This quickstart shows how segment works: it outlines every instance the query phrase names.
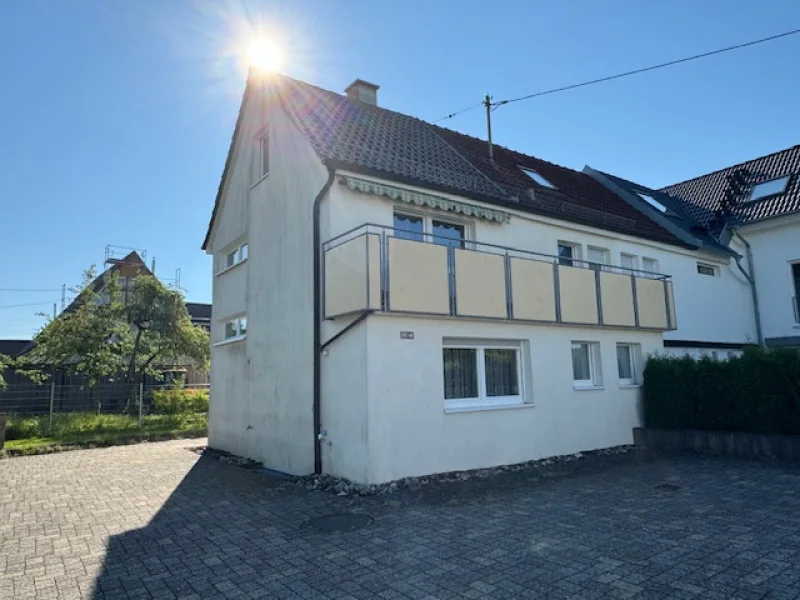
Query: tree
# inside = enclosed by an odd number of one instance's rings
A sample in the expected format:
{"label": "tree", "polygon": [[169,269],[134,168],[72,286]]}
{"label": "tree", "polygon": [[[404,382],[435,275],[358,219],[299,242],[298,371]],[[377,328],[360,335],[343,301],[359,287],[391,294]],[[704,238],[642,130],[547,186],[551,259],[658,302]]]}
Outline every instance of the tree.
{"label": "tree", "polygon": [[6,387],[6,382],[4,376],[4,372],[12,363],[12,359],[6,355],[0,354],[0,391],[3,391]]}
{"label": "tree", "polygon": [[192,324],[182,294],[165,286],[152,275],[140,275],[134,279],[127,293],[123,295],[118,284],[116,273],[111,271],[98,283],[91,268],[86,272],[75,303],[71,309],[49,321],[34,339],[35,345],[31,351],[17,360],[18,368],[24,373],[40,380],[46,379],[54,369],[69,375],[84,375],[92,385],[105,376],[120,376],[132,389],[145,374],[159,376],[159,367],[190,360],[207,370],[210,356],[209,334],[202,328]]}

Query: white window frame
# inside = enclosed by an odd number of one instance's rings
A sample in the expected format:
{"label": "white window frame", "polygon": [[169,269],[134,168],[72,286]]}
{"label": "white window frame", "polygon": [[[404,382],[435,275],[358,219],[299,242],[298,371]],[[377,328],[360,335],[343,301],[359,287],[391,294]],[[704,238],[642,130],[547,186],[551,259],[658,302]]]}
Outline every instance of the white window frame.
{"label": "white window frame", "polygon": [[[229,247],[219,254],[219,258],[218,260],[219,266],[216,275],[220,275],[246,262],[249,255],[249,246],[247,241],[243,241]],[[233,263],[228,265],[228,260],[230,256],[233,256]]]}
{"label": "white window frame", "polygon": [[[450,339],[444,338],[442,346],[442,362],[444,349],[466,349],[475,350],[475,355],[477,375],[478,396],[471,398],[444,399],[444,380],[442,379],[442,394],[445,412],[461,412],[473,410],[499,409],[534,405],[526,402],[525,361],[523,357],[527,355],[524,342],[518,341],[466,340]],[[487,395],[484,350],[512,350],[516,352],[517,395],[491,397]],[[444,365],[442,365],[442,372],[444,377]]]}
{"label": "white window frame", "polygon": [[[708,263],[698,262],[696,264],[696,271],[698,275],[706,276],[711,277],[719,277],[719,270],[717,266]],[[700,270],[702,268],[709,269],[713,273],[701,272]]]}
{"label": "white window frame", "polygon": [[[648,273],[656,275],[660,273],[659,261],[657,259],[648,257],[641,257],[641,270]],[[652,264],[652,269],[648,269],[645,265],[647,263]]]}
{"label": "white window frame", "polygon": [[[268,177],[270,170],[270,136],[267,126],[260,133],[255,136],[254,141],[255,141],[253,153],[254,158],[253,173],[253,181],[251,187],[253,187]],[[266,143],[266,165],[265,162],[265,156],[264,147]]]}
{"label": "white window frame", "polygon": [[[582,258],[582,246],[581,244],[564,240],[557,240],[556,256],[560,266],[570,266],[575,267],[580,266]],[[563,260],[571,260],[573,264],[562,264],[562,258],[559,252],[558,246],[571,247],[573,255],[571,259],[564,258]]]}
{"label": "white window frame", "polygon": [[[602,267],[599,265],[610,265],[610,249],[592,245],[587,245],[587,259],[588,264],[587,266],[593,269],[598,269],[602,270]],[[591,255],[593,251],[597,252],[602,253],[603,257],[602,261],[598,262],[596,261],[592,262]]]}
{"label": "white window frame", "polygon": [[[622,252],[620,255],[620,266],[624,269],[630,269],[634,271],[639,271],[639,257],[633,254]],[[631,260],[631,267],[626,267],[623,263],[625,257],[629,257]]]}
{"label": "white window frame", "polygon": [[[241,314],[234,317],[221,320],[222,328],[222,339],[214,344],[216,346],[241,341],[246,339],[248,326],[247,318],[247,314]],[[229,337],[227,329],[229,325],[232,325],[235,333]]]}
{"label": "white window frame", "polygon": [[462,226],[464,230],[464,239],[465,247],[469,248],[469,242],[474,241],[474,222],[469,220],[456,217],[452,217],[448,214],[432,214],[428,212],[406,208],[406,205],[394,205],[392,215],[392,228],[394,228],[394,218],[395,214],[405,215],[422,219],[423,227],[423,241],[430,243],[434,241],[433,234],[433,221],[442,222]]}
{"label": "white window frame", "polygon": [[[615,361],[617,364],[617,374],[620,387],[637,387],[641,384],[640,369],[640,364],[642,360],[642,355],[641,344],[629,342],[620,342],[616,344],[615,353]],[[628,354],[630,362],[631,378],[624,378],[619,374],[618,353],[620,347],[628,348]]]}
{"label": "white window frame", "polygon": [[[782,194],[786,192],[791,175],[786,175],[774,178],[764,181],[758,183],[753,186],[749,196],[747,202],[754,202],[763,199]],[[760,187],[777,182],[780,182],[783,181],[782,187],[780,190],[756,196],[756,193]]]}
{"label": "white window frame", "polygon": [[[572,340],[570,346],[570,367],[572,370],[574,389],[579,390],[603,389],[601,352],[599,342],[587,340]],[[588,346],[588,354],[590,377],[589,379],[575,379],[574,366],[572,362],[572,347],[579,344]]]}

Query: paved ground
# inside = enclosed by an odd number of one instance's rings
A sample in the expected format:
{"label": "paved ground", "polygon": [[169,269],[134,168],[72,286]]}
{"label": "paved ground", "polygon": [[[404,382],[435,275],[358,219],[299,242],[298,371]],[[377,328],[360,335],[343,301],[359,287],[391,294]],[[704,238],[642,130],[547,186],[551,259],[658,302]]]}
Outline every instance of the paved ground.
{"label": "paved ground", "polygon": [[[516,598],[520,597],[743,598],[800,598],[800,468],[727,459],[687,458],[638,464],[632,461],[531,481],[528,474],[508,475],[487,486],[485,482],[367,499],[342,498],[278,483],[264,475],[196,456],[186,448],[203,443],[201,439],[0,460],[0,598]],[[310,517],[344,511],[366,512],[376,518],[373,525],[352,533],[323,534],[301,525]],[[664,483],[682,487],[678,490],[657,488]]]}

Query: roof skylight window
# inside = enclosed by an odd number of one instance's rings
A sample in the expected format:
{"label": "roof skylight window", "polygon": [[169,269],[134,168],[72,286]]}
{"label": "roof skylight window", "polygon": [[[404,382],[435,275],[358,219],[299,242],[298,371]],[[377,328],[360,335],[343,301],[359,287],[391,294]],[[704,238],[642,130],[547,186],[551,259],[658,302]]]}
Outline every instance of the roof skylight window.
{"label": "roof skylight window", "polygon": [[527,175],[535,182],[540,185],[552,189],[556,189],[556,186],[536,171],[529,168],[521,167],[521,170]]}
{"label": "roof skylight window", "polygon": [[656,209],[663,213],[667,213],[667,208],[663,204],[658,201],[652,196],[648,194],[641,192],[637,192],[638,196],[641,198],[651,206]]}
{"label": "roof skylight window", "polygon": [[785,192],[789,181],[790,176],[789,175],[756,184],[753,188],[748,201],[750,202]]}

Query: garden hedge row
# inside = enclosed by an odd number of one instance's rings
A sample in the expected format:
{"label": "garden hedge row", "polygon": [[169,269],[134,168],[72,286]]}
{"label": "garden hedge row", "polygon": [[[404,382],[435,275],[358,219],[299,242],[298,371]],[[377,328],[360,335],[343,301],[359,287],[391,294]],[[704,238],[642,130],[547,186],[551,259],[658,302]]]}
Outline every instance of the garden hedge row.
{"label": "garden hedge row", "polygon": [[745,349],[742,355],[722,361],[709,357],[694,359],[688,356],[678,358],[655,356],[649,358],[645,369],[643,390],[645,427],[657,429],[691,429],[761,433],[800,434],[800,352],[793,350],[765,350],[754,347]]}

